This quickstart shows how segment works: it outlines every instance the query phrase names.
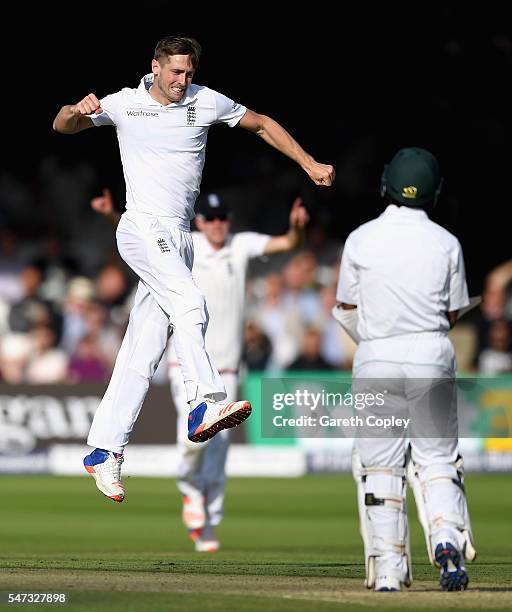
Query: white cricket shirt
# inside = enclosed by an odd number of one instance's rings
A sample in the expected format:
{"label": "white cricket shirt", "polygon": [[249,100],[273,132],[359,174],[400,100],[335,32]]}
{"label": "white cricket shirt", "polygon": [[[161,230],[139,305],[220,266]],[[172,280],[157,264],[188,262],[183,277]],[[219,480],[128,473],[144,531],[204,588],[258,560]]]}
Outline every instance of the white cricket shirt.
{"label": "white cricket shirt", "polygon": [[246,108],[214,90],[195,84],[189,86],[180,102],[163,105],[152,98],[148,91],[153,82],[153,73],[144,77],[137,89],[125,88],[100,100],[102,114],[89,115],[95,126],[115,125],[117,134],[126,187],[126,208],[160,217],[170,217],[177,226],[189,230],[189,221],[194,217],[194,204],[199,192],[209,126],[218,123],[225,123],[232,127],[236,125],[246,112]]}
{"label": "white cricket shirt", "polygon": [[363,342],[426,332],[448,333],[449,325],[446,313],[469,305],[462,251],[458,240],[449,232],[429,219],[424,210],[389,205],[379,217],[361,226],[349,235],[344,247],[337,293],[337,301],[358,305],[358,332]]}
{"label": "white cricket shirt", "polygon": [[197,285],[205,296],[210,319],[205,338],[206,348],[217,370],[236,370],[239,366],[243,340],[244,311],[246,290],[246,276],[249,259],[263,255],[266,244],[272,238],[268,235],[252,232],[242,232],[228,235],[224,248],[215,251],[202,232],[193,232],[194,260],[192,275]]}

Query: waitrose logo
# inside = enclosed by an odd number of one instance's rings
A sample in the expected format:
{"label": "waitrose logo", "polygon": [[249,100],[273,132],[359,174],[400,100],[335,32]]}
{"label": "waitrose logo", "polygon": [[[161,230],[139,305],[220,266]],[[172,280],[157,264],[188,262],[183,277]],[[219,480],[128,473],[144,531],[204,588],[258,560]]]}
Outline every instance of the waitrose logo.
{"label": "waitrose logo", "polygon": [[126,112],[128,116],[139,117],[156,117],[160,114],[157,112],[140,111],[132,110],[127,110]]}

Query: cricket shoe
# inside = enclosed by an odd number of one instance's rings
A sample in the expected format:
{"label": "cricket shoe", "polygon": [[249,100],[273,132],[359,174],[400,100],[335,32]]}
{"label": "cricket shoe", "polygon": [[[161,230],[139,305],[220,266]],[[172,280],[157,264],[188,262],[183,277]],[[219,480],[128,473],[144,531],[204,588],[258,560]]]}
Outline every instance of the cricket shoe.
{"label": "cricket shoe", "polygon": [[220,548],[220,542],[215,537],[212,526],[208,528],[189,530],[189,538],[195,543],[195,552],[217,552]]}
{"label": "cricket shoe", "polygon": [[375,576],[373,588],[377,592],[397,592],[401,591],[403,585],[409,587],[411,583],[407,563],[406,557],[394,555],[390,557],[388,554],[387,558],[381,557],[376,557],[374,565]]}
{"label": "cricket shoe", "polygon": [[122,453],[115,453],[101,449],[96,448],[93,452],[85,457],[83,461],[86,471],[95,479],[97,487],[104,495],[117,502],[123,502],[125,495],[125,489],[121,482],[121,466],[124,459]]}
{"label": "cricket shoe", "polygon": [[469,578],[466,569],[463,564],[461,553],[449,542],[444,542],[437,545],[435,549],[435,560],[441,568],[440,579],[440,586],[442,591],[462,591],[468,588]]}
{"label": "cricket shoe", "polygon": [[220,549],[220,544],[218,540],[205,540],[200,537],[195,542],[195,552],[209,552],[211,553],[216,552]]}
{"label": "cricket shoe", "polygon": [[206,400],[202,402],[191,411],[188,418],[188,437],[191,442],[204,442],[216,435],[219,431],[237,426],[244,421],[250,416],[252,408],[250,402],[246,401],[228,402],[215,402]]}
{"label": "cricket shoe", "polygon": [[396,592],[401,591],[401,584],[400,580],[396,577],[383,574],[384,575],[377,575],[375,581],[374,591],[379,592]]}
{"label": "cricket shoe", "polygon": [[203,528],[206,521],[206,514],[204,504],[204,496],[191,497],[184,494],[183,498],[182,519],[189,532],[199,530]]}

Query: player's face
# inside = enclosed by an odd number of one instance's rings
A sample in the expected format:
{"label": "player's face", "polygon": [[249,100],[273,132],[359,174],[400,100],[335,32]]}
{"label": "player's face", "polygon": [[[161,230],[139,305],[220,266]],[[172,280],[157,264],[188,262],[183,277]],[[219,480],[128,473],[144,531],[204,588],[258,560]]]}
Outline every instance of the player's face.
{"label": "player's face", "polygon": [[156,60],[152,60],[152,69],[154,76],[154,83],[151,89],[151,95],[162,104],[166,105],[170,103],[175,103],[180,101],[184,94],[186,89],[191,83],[195,72],[189,55],[174,55],[168,57],[168,60],[162,64]]}
{"label": "player's face", "polygon": [[209,243],[216,248],[221,248],[224,246],[230,226],[229,219],[225,216],[219,216],[215,217],[198,217],[196,221],[198,228],[206,237]]}

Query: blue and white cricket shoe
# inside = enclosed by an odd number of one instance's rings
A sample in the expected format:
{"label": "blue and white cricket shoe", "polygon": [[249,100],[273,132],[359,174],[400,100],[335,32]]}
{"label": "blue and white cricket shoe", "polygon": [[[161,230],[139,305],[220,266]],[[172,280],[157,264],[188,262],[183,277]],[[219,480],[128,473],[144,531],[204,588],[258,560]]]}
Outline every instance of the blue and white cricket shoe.
{"label": "blue and white cricket shoe", "polygon": [[444,542],[437,545],[435,549],[435,560],[441,568],[440,581],[441,590],[446,591],[462,591],[468,588],[469,578],[466,569],[463,564],[461,553],[449,542]]}
{"label": "blue and white cricket shoe", "polygon": [[188,438],[193,442],[204,442],[216,435],[219,431],[237,426],[244,421],[250,416],[252,410],[250,402],[246,401],[228,402],[230,403],[223,402],[203,401],[190,412],[188,419]]}
{"label": "blue and white cricket shoe", "polygon": [[85,457],[83,461],[85,469],[95,479],[97,487],[104,495],[117,502],[123,502],[125,495],[125,489],[121,482],[121,466],[124,459],[122,453],[115,453],[101,449],[96,448],[93,452]]}

